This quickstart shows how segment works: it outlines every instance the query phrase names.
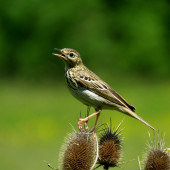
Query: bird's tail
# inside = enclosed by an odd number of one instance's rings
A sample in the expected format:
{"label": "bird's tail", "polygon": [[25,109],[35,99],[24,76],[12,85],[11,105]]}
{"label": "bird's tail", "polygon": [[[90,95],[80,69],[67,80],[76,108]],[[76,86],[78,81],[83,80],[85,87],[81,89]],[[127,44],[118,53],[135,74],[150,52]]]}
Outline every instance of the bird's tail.
{"label": "bird's tail", "polygon": [[134,112],[127,108],[123,107],[121,107],[121,109],[123,112],[124,113],[140,121],[152,129],[155,130],[155,128],[153,128],[150,124],[145,121]]}

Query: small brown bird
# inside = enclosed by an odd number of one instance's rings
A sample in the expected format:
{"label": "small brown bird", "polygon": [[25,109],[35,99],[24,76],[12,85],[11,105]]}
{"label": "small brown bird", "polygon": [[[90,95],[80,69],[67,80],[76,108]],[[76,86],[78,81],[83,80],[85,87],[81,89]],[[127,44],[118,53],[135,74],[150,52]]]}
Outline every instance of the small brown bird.
{"label": "small brown bird", "polygon": [[89,118],[94,117],[92,116],[97,115],[96,121],[95,123],[94,130],[97,123],[98,118],[102,109],[106,109],[115,110],[119,111],[132,117],[137,119],[148,126],[154,130],[154,128],[135,113],[135,107],[129,104],[114,90],[106,83],[102,80],[95,74],[86,67],[85,67],[83,63],[80,55],[76,50],[67,48],[61,49],[54,48],[62,54],[52,54],[61,58],[62,58],[65,63],[65,77],[68,88],[74,97],[81,101],[83,103],[88,106],[91,106],[95,108],[96,112],[83,119],[79,119],[78,126],[79,124],[79,129],[82,129],[82,122],[84,122],[86,126],[86,128],[88,128],[86,122],[87,122]]}

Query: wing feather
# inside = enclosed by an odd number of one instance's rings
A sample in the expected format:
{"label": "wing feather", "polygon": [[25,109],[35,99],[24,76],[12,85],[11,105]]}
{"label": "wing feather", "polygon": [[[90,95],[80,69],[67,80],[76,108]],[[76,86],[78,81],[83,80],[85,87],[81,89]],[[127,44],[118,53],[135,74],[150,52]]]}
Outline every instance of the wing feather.
{"label": "wing feather", "polygon": [[126,100],[124,99],[114,90],[107,84],[102,80],[95,74],[86,68],[85,67],[86,71],[81,71],[75,72],[76,76],[75,74],[74,77],[78,84],[82,87],[89,89],[100,96],[101,96],[107,100],[108,100],[114,103],[125,107],[128,108],[133,111],[135,110],[135,107],[134,107],[126,102]]}

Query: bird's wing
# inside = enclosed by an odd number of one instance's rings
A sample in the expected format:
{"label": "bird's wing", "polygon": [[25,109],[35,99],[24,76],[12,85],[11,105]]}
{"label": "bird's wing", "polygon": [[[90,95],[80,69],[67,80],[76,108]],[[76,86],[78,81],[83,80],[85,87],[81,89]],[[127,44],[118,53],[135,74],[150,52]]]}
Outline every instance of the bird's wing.
{"label": "bird's wing", "polygon": [[102,80],[95,74],[89,70],[88,69],[84,69],[86,70],[78,71],[76,72],[74,77],[77,82],[81,87],[86,88],[92,91],[100,96],[101,96],[106,99],[114,103],[125,107],[128,108],[133,111],[135,110],[135,107],[134,107],[126,102],[120,95],[107,84]]}

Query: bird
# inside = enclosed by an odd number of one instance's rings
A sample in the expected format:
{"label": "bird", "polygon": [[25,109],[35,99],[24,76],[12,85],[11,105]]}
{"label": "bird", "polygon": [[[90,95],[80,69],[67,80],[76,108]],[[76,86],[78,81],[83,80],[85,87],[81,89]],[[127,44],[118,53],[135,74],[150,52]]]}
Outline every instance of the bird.
{"label": "bird", "polygon": [[110,86],[100,78],[94,73],[87,68],[83,63],[82,59],[80,55],[76,50],[68,48],[58,49],[59,48],[54,48],[54,50],[56,50],[60,53],[54,53],[52,54],[60,58],[64,61],[65,65],[65,78],[67,86],[72,95],[84,104],[95,109],[95,112],[92,114],[83,119],[81,118],[79,119],[78,124],[79,130],[83,129],[82,128],[82,124],[84,121],[86,129],[87,130],[88,129],[87,122],[90,118],[96,115],[96,119],[95,124],[93,129],[94,131],[100,114],[103,109],[116,110],[132,117],[138,120],[146,125],[152,129],[155,130],[153,126],[152,126],[135,113],[135,107],[131,105],[122,97]]}

